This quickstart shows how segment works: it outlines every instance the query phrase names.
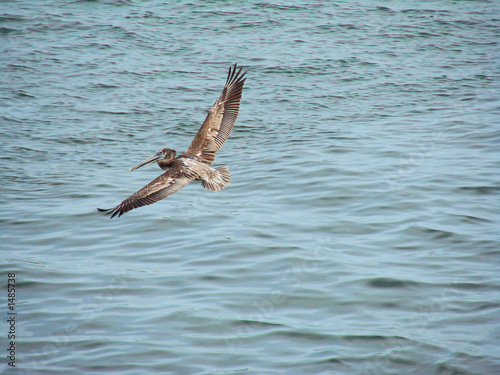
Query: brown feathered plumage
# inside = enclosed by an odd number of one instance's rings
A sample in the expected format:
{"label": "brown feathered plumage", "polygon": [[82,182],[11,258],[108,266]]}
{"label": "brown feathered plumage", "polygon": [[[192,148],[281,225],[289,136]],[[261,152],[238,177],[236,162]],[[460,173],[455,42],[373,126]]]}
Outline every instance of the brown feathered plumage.
{"label": "brown feathered plumage", "polygon": [[233,71],[230,69],[225,86],[221,94],[210,110],[203,124],[194,138],[190,146],[184,154],[185,157],[195,158],[209,165],[213,163],[216,153],[222,146],[227,139],[233,127],[239,111],[241,97],[243,86],[245,81],[244,77],[245,73],[241,74],[242,68],[237,72],[235,63]]}
{"label": "brown feathered plumage", "polygon": [[227,167],[211,168],[217,152],[227,139],[233,127],[239,111],[241,96],[246,74],[234,64],[229,70],[228,76],[223,91],[210,110],[204,122],[186,152],[177,157],[175,151],[170,149],[164,149],[133,169],[155,162],[166,172],[126,199],[116,207],[107,210],[97,209],[108,213],[111,217],[120,216],[130,210],[146,205],[152,204],[176,192],[195,179],[201,179],[203,188],[214,191],[223,189],[230,182],[230,174]]}

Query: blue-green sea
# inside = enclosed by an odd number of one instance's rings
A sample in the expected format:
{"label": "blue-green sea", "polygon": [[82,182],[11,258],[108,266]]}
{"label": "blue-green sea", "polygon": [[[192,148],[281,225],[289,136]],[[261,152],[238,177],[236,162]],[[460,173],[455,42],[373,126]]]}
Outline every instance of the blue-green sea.
{"label": "blue-green sea", "polygon": [[[296,1],[75,1],[0,1],[0,314],[1,374],[244,374],[491,375],[500,373],[500,9],[499,1]],[[164,147],[184,152],[225,84],[228,67],[235,63],[248,70],[238,119],[214,166],[228,166],[233,177],[227,188],[214,194],[195,182],[156,204],[134,210],[112,220],[95,209],[113,207],[163,172],[154,165],[129,173],[129,169]],[[15,316],[15,363],[9,357],[9,318]],[[9,305],[8,275],[15,273],[15,301]]]}

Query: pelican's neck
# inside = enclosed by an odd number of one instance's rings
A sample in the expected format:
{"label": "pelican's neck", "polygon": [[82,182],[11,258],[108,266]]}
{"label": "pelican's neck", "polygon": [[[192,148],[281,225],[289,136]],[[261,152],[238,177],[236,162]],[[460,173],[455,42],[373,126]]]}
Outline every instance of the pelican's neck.
{"label": "pelican's neck", "polygon": [[162,159],[157,161],[158,166],[162,169],[165,170],[169,169],[172,165],[173,159]]}

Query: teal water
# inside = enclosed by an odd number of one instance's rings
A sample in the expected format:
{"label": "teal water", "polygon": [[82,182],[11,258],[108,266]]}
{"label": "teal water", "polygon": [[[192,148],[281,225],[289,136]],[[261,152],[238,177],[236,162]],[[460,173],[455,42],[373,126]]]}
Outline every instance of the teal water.
{"label": "teal water", "polygon": [[[0,166],[1,276],[2,350],[7,349],[7,273],[16,272],[17,345],[15,370],[2,358],[3,373],[40,374],[447,374],[500,374],[500,203],[500,95],[500,6],[495,1],[358,1],[320,2],[288,1],[259,2],[61,1],[56,2],[12,1],[0,3]],[[230,186],[215,194],[194,183],[161,202],[110,220],[96,211],[96,207],[112,207],[160,174],[155,166],[131,173],[127,170],[163,147],[185,150],[223,86],[228,67],[235,62],[249,69],[240,112],[234,131],[218,155],[216,166],[227,165],[233,174]]]}

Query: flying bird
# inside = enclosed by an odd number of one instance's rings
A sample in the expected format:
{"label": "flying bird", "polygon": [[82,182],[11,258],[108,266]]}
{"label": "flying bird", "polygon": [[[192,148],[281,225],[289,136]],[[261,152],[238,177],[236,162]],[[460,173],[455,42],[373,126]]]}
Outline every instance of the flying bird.
{"label": "flying bird", "polygon": [[105,212],[113,218],[139,207],[152,204],[163,199],[179,190],[194,180],[201,180],[202,187],[211,191],[223,190],[230,181],[230,172],[226,166],[216,168],[212,167],[217,152],[227,139],[233,127],[239,111],[240,103],[246,72],[242,72],[242,68],[238,68],[236,63],[229,70],[226,82],[221,94],[212,107],[203,123],[188,149],[181,156],[176,156],[176,150],[164,148],[132,169],[131,171],[156,162],[165,172],[147,185],[127,198],[114,208],[97,210]]}

